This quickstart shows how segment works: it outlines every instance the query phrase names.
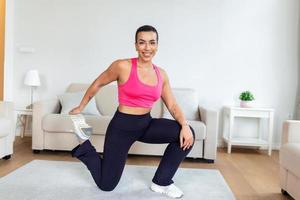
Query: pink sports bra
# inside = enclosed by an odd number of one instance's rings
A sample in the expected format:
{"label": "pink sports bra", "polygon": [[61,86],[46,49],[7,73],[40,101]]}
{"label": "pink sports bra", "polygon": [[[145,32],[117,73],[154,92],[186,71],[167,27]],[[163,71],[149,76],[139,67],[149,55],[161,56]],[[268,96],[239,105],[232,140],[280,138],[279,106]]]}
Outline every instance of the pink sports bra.
{"label": "pink sports bra", "polygon": [[137,58],[132,58],[131,61],[132,65],[131,67],[131,71],[128,80],[123,84],[119,84],[118,87],[118,96],[119,104],[129,106],[135,107],[139,107],[152,108],[153,105],[155,101],[156,101],[160,98],[162,90],[162,85],[163,83],[161,75],[159,69],[154,64],[153,67],[156,73],[158,82],[155,86],[148,85],[140,81],[138,77],[137,70]]}

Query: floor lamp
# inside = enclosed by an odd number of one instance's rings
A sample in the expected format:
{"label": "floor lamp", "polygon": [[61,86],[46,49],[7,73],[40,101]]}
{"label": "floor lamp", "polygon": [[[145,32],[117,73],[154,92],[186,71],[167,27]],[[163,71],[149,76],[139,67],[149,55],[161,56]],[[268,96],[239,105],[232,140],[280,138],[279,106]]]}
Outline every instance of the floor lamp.
{"label": "floor lamp", "polygon": [[34,108],[33,107],[33,93],[34,87],[40,86],[40,80],[39,75],[37,70],[31,70],[27,72],[25,77],[24,84],[30,86],[30,92],[31,96],[30,109]]}

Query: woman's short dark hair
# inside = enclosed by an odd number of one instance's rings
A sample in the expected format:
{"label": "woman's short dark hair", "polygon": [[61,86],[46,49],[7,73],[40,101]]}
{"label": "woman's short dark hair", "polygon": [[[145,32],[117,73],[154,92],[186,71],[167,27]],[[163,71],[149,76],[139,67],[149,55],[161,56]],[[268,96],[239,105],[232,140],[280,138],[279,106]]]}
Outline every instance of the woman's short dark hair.
{"label": "woman's short dark hair", "polygon": [[140,27],[139,27],[136,32],[135,37],[135,41],[137,44],[137,36],[139,32],[155,32],[156,34],[156,38],[158,43],[158,33],[156,29],[152,26],[148,25],[144,25]]}

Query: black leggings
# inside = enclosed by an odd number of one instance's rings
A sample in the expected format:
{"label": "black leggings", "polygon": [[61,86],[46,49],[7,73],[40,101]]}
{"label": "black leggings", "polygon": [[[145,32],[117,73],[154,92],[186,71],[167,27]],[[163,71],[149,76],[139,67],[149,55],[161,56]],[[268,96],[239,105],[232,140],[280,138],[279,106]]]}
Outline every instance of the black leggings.
{"label": "black leggings", "polygon": [[[76,157],[86,165],[90,172],[95,182],[100,189],[106,191],[110,191],[114,189],[120,180],[127,158],[128,152],[132,144],[136,141],[147,143],[159,144],[164,143],[169,143],[166,149],[152,181],[157,184],[162,186],[166,186],[173,183],[172,179],[182,161],[186,156],[190,152],[191,148],[184,151],[180,148],[179,135],[181,128],[180,124],[177,121],[163,118],[157,119],[151,117],[150,112],[142,115],[135,115],[122,113],[117,110],[114,115],[108,126],[106,133],[104,145],[103,157],[102,159],[88,140],[83,143],[72,150],[72,156]],[[194,130],[190,127],[194,136]]]}

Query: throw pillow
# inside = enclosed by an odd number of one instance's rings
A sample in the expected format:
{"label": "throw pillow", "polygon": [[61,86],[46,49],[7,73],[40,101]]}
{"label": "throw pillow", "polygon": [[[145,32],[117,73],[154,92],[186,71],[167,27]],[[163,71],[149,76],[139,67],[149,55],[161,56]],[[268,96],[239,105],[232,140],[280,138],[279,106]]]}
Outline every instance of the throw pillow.
{"label": "throw pillow", "polygon": [[[186,119],[189,120],[200,120],[198,108],[198,98],[197,93],[194,89],[176,88],[177,89],[173,89],[172,91],[177,103],[181,109],[184,114]],[[169,112],[166,106],[164,104],[163,107],[163,118],[173,119],[172,115]]]}
{"label": "throw pillow", "polygon": [[[62,107],[61,112],[61,114],[68,114],[71,110],[72,109],[79,105],[85,93],[85,91],[80,91],[82,92],[73,92],[65,93],[61,95],[58,96],[60,103]],[[83,114],[90,115],[100,115],[100,114],[97,108],[95,98],[92,98],[89,102],[85,107],[81,113]]]}

